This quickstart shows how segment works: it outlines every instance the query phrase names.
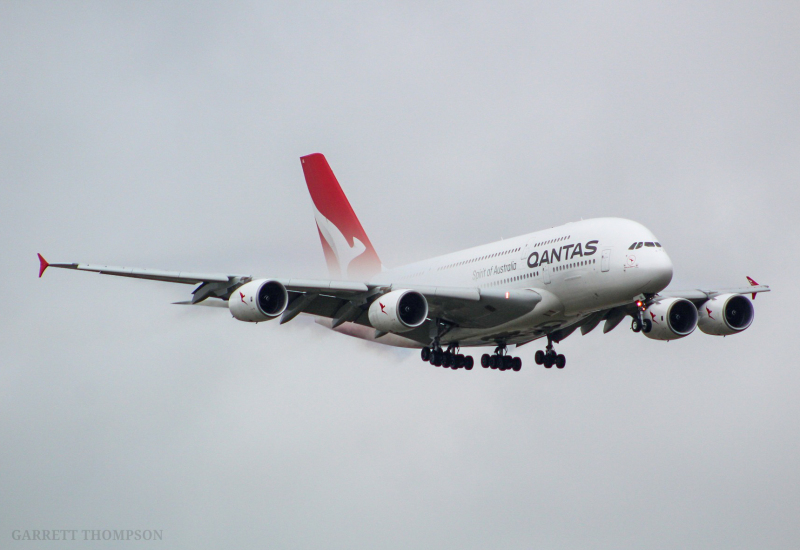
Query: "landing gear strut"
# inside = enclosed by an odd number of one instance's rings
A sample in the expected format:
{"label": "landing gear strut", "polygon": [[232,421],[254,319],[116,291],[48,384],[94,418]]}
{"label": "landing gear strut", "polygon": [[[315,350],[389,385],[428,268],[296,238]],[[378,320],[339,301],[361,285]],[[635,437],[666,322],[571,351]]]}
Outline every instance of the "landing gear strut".
{"label": "landing gear strut", "polygon": [[645,301],[641,300],[636,300],[637,312],[633,318],[631,326],[631,330],[636,333],[641,332],[649,333],[652,329],[652,321],[645,318],[644,313],[646,309]]}
{"label": "landing gear strut", "polygon": [[508,370],[520,371],[522,367],[522,362],[520,358],[507,355],[507,348],[504,343],[500,343],[496,349],[493,355],[484,354],[481,359],[481,364],[483,368],[490,368],[503,371]]}
{"label": "landing gear strut", "polygon": [[566,364],[566,360],[564,354],[557,354],[553,346],[553,342],[551,336],[547,335],[548,343],[545,351],[538,350],[535,355],[535,362],[540,365],[544,365],[548,369],[555,365],[558,369],[563,369]]}

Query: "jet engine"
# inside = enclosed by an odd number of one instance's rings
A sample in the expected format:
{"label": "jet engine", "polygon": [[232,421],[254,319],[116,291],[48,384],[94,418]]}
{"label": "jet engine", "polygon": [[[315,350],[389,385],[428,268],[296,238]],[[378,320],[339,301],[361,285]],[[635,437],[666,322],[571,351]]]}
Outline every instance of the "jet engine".
{"label": "jet engine", "polygon": [[370,323],[375,329],[385,332],[403,333],[419,326],[426,320],[428,313],[428,306],[427,301],[421,293],[411,290],[396,290],[379,297],[370,305],[368,316]]}
{"label": "jet engine", "polygon": [[234,318],[241,321],[250,322],[259,322],[271,320],[284,312],[288,303],[288,293],[283,284],[274,280],[254,280],[236,289],[231,295],[228,302],[228,306]]}
{"label": "jet engine", "polygon": [[740,294],[721,294],[708,301],[700,308],[699,327],[702,332],[711,335],[729,335],[738,333],[746,329],[751,325],[754,318],[754,308],[752,302],[746,297]]}
{"label": "jet engine", "polygon": [[649,338],[659,340],[672,340],[682,338],[692,333],[698,324],[698,311],[691,301],[681,298],[665,298],[651,305],[644,311],[644,325],[642,332]]}

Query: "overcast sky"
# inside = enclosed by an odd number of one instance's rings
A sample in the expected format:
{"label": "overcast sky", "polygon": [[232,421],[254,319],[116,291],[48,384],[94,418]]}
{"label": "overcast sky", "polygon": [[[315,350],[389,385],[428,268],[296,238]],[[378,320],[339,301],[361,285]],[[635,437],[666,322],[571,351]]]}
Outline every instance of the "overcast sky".
{"label": "overcast sky", "polygon": [[[796,2],[474,3],[227,3],[0,3],[0,282],[5,293],[0,328],[0,547],[19,550],[44,546],[11,540],[15,529],[160,529],[162,543],[49,543],[54,548],[425,548],[655,548],[791,548],[800,542],[800,370],[798,363],[798,175],[800,171],[800,8]],[[281,276],[327,276],[298,156],[325,153],[384,263],[393,266],[583,218],[618,215],[642,222],[658,236],[676,265],[672,288],[739,286],[748,275],[774,289],[756,300],[756,321],[746,333],[725,339],[698,333],[670,344],[648,340],[622,325],[610,334],[573,335],[559,346],[568,368],[545,370],[532,362],[538,343],[521,348],[522,372],[448,371],[423,364],[415,351],[391,349],[333,334],[301,317],[287,325],[238,323],[223,309],[170,305],[189,296],[191,287],[50,269],[39,281],[36,252],[53,261]]]}

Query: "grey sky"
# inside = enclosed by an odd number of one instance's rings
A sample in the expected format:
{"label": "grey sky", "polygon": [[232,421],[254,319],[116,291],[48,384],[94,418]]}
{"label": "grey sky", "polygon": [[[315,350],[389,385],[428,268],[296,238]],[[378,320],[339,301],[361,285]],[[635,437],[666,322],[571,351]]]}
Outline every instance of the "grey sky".
{"label": "grey sky", "polygon": [[[554,3],[244,4],[223,8],[210,4],[0,3],[0,228],[5,304],[0,322],[0,547],[26,549],[41,545],[11,541],[13,529],[163,529],[164,542],[124,544],[176,548],[789,548],[800,540],[800,403],[796,316],[798,175],[800,171],[800,8],[793,1],[791,2]],[[307,320],[253,326],[233,321],[223,309],[174,307],[192,288],[54,270],[38,281],[36,251],[51,260],[283,276],[326,274],[298,156],[323,151],[386,265],[396,265],[574,220],[609,215],[637,219],[656,233],[675,263],[674,288],[741,285],[747,274],[775,290],[756,299],[756,322],[745,334],[723,339],[697,334],[669,344],[650,341],[625,329],[572,336],[560,345],[569,365],[556,373],[533,365],[534,344],[521,348],[522,373],[444,371],[422,363],[415,352],[383,348],[327,332]],[[62,549],[87,544],[49,543]]]}

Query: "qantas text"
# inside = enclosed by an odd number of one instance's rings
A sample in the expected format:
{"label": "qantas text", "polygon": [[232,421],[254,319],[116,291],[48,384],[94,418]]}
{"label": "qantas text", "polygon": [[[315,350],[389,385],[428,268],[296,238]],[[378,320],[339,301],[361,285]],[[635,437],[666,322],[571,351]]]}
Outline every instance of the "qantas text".
{"label": "qantas text", "polygon": [[546,250],[542,252],[535,251],[530,254],[527,260],[528,267],[533,268],[563,260],[570,260],[576,257],[584,257],[593,255],[597,249],[598,240],[592,240],[583,245],[581,243],[564,245],[558,248],[553,248],[549,251]]}

